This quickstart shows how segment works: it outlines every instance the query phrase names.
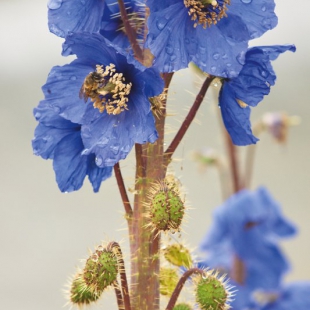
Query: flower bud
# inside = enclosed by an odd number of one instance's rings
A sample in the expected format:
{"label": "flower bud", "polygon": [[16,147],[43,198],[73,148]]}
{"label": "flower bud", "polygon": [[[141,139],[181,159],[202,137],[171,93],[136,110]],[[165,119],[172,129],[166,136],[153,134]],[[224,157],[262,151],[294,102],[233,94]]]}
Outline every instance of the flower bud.
{"label": "flower bud", "polygon": [[115,281],[117,277],[118,271],[118,260],[115,254],[111,251],[106,250],[101,247],[96,250],[87,260],[84,270],[84,280],[87,286],[89,286],[92,292],[101,292]]}
{"label": "flower bud", "polygon": [[218,277],[218,273],[211,271],[207,271],[204,276],[200,276],[197,282],[196,291],[196,301],[199,305],[202,310],[226,310],[230,308],[230,306],[227,302],[231,301],[231,295],[230,288],[225,280],[225,276]]}
{"label": "flower bud", "polygon": [[181,198],[176,184],[172,184],[165,181],[161,182],[163,183],[156,184],[153,186],[149,194],[149,216],[151,221],[151,225],[155,228],[160,231],[170,231],[174,232],[180,230],[180,226],[184,215],[184,209],[185,211],[184,203]]}
{"label": "flower bud", "polygon": [[164,255],[167,261],[174,265],[178,267],[185,266],[183,267],[190,268],[192,265],[192,259],[189,250],[182,245],[180,244],[174,244],[167,246],[164,250]]}
{"label": "flower bud", "polygon": [[189,304],[184,303],[180,303],[176,305],[173,309],[174,310],[192,310],[191,306],[187,305]]}
{"label": "flower bud", "polygon": [[89,289],[84,280],[83,275],[82,273],[78,273],[74,278],[71,284],[69,295],[70,300],[74,305],[81,306],[90,304],[91,302],[95,302],[100,297],[101,293],[102,292],[94,292]]}
{"label": "flower bud", "polygon": [[159,281],[160,283],[160,294],[164,295],[171,296],[178,282],[178,276],[176,270],[171,268],[161,268],[160,271]]}

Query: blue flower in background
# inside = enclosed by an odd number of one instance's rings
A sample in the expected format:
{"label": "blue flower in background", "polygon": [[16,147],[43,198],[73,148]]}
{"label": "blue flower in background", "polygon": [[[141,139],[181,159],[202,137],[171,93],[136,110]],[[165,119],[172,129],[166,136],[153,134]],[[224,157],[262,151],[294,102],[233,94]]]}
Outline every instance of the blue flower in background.
{"label": "blue flower in background", "polygon": [[200,263],[211,268],[219,268],[230,275],[232,268],[235,255],[243,262],[245,269],[245,278],[242,284],[233,283],[241,293],[236,295],[236,299],[233,304],[239,308],[249,302],[250,292],[258,288],[267,290],[276,289],[280,286],[283,274],[288,270],[289,266],[277,243],[279,238],[291,236],[295,234],[296,230],[295,226],[282,215],[279,204],[275,201],[264,187],[261,187],[255,191],[243,190],[232,196],[221,206],[216,209],[214,213],[214,220],[210,230],[201,244],[200,249],[208,253],[207,258]]}
{"label": "blue flower in background", "polygon": [[222,88],[219,97],[219,105],[221,110],[223,121],[227,130],[230,135],[232,140],[235,145],[244,145],[255,144],[258,140],[252,133],[250,119],[251,107],[255,107],[263,98],[264,96],[269,94],[271,86],[275,84],[276,76],[271,64],[271,60],[275,60],[281,53],[288,51],[294,52],[296,49],[294,45],[286,45],[282,46],[277,45],[273,46],[263,46],[250,48],[245,55],[245,63],[238,76],[230,79],[224,80]]}
{"label": "blue flower in background", "polygon": [[34,114],[39,123],[35,131],[35,136],[32,142],[34,153],[39,156],[45,159],[53,159],[53,166],[59,188],[62,192],[69,192],[77,190],[81,187],[87,175],[93,187],[94,192],[98,192],[102,181],[110,177],[112,172],[112,167],[100,168],[95,164],[95,154],[85,155],[81,154],[84,148],[81,136],[81,126],[71,122],[59,116],[51,106],[43,102],[34,110]]}
{"label": "blue flower in background", "polygon": [[148,28],[149,32],[146,43],[155,57],[154,64],[161,72],[171,72],[187,67],[191,60],[198,65],[200,69],[212,75],[224,77],[235,77],[241,69],[244,62],[244,55],[247,49],[249,40],[260,36],[277,25],[277,18],[274,12],[275,5],[273,0],[259,0],[255,1],[231,0],[203,1],[197,0],[147,0],[146,2],[150,9],[150,15],[148,19]]}
{"label": "blue flower in background", "polygon": [[57,114],[63,118],[80,126],[80,133],[83,144],[82,155],[95,154],[95,162],[98,167],[112,167],[120,160],[125,158],[135,143],[155,142],[157,138],[157,133],[153,116],[150,107],[149,98],[160,94],[163,89],[163,81],[156,69],[146,69],[142,71],[127,63],[126,58],[115,51],[100,34],[77,33],[68,36],[63,46],[64,50],[67,55],[75,54],[78,58],[66,66],[57,66],[52,69],[43,88],[45,99],[40,102],[39,107],[48,106]]}
{"label": "blue flower in background", "polygon": [[104,6],[105,0],[49,0],[48,5],[48,25],[51,32],[60,37],[66,37],[67,34],[71,32],[77,32],[84,31],[92,33],[99,32],[101,25],[102,18],[104,10]]}

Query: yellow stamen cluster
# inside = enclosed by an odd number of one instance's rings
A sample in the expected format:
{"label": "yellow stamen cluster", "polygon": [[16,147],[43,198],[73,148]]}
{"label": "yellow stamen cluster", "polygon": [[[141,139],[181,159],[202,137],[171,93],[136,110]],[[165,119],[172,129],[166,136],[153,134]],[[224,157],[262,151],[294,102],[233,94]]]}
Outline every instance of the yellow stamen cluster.
{"label": "yellow stamen cluster", "polygon": [[194,25],[195,29],[198,25],[202,25],[205,30],[207,26],[209,27],[213,24],[215,24],[224,17],[227,17],[226,11],[228,10],[227,5],[230,5],[230,0],[224,0],[222,4],[220,4],[215,0],[184,0],[185,7],[189,8],[188,13],[191,17],[191,19],[195,22]]}
{"label": "yellow stamen cluster", "polygon": [[158,118],[164,114],[165,109],[165,105],[167,98],[167,93],[168,89],[166,87],[163,92],[159,95],[154,97],[149,98],[149,100],[151,104],[151,109],[154,115]]}
{"label": "yellow stamen cluster", "polygon": [[105,109],[108,114],[116,115],[121,113],[122,111],[127,110],[128,95],[129,95],[132,87],[132,83],[126,83],[125,78],[122,73],[117,73],[114,64],[109,64],[111,65],[105,67],[105,69],[103,65],[96,65],[96,71],[89,73],[85,79],[80,91],[80,98],[84,98],[85,103],[89,97],[93,104],[94,108],[98,108],[101,114]]}

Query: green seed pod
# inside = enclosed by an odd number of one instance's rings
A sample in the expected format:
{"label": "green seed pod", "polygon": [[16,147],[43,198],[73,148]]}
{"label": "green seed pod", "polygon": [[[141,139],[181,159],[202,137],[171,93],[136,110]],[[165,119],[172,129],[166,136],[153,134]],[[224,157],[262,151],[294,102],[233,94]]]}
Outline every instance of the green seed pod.
{"label": "green seed pod", "polygon": [[184,215],[184,209],[185,211],[184,203],[180,197],[179,193],[175,187],[168,186],[165,182],[154,186],[149,196],[150,200],[150,205],[149,207],[152,226],[160,231],[166,231],[170,230],[174,232],[180,230],[180,226]]}
{"label": "green seed pod", "polygon": [[80,307],[80,306],[87,305],[93,302],[97,301],[101,294],[101,292],[97,292],[97,293],[91,291],[84,281],[83,274],[81,273],[75,276],[71,284],[71,286],[69,296],[71,303]]}
{"label": "green seed pod", "polygon": [[167,246],[164,250],[164,255],[167,261],[174,265],[179,267],[183,266],[189,269],[192,265],[192,259],[189,250],[182,245],[180,244],[174,244]]}
{"label": "green seed pod", "polygon": [[184,303],[180,303],[176,305],[173,309],[174,310],[192,310],[191,306],[187,305],[189,304]]}
{"label": "green seed pod", "polygon": [[229,288],[224,281],[224,277],[217,278],[217,272],[208,271],[210,272],[206,272],[206,276],[201,277],[197,283],[196,292],[196,300],[202,310],[226,310],[231,307],[226,303],[232,299],[230,299],[231,295]]}
{"label": "green seed pod", "polygon": [[118,271],[118,260],[115,254],[112,252],[102,248],[103,247],[99,247],[87,260],[84,270],[84,275],[83,275],[85,282],[90,288],[92,292],[101,292],[115,281],[117,277]]}
{"label": "green seed pod", "polygon": [[160,294],[167,296],[171,296],[178,282],[178,276],[176,270],[171,268],[161,268],[160,271],[159,281],[160,283]]}

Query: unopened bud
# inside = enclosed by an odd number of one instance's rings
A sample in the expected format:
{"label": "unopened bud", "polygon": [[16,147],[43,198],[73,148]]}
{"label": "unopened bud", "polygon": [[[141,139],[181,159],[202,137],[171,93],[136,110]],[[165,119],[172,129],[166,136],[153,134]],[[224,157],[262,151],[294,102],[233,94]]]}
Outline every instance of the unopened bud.
{"label": "unopened bud", "polygon": [[164,255],[167,261],[174,265],[179,267],[183,266],[189,269],[192,265],[192,259],[189,250],[182,245],[180,244],[174,244],[167,246],[164,250]]}
{"label": "unopened bud", "polygon": [[192,307],[189,305],[185,303],[180,303],[176,305],[173,309],[174,310],[192,310]]}
{"label": "unopened bud", "polygon": [[83,277],[86,284],[92,292],[101,292],[107,287],[112,284],[116,280],[118,272],[118,259],[114,253],[105,249],[103,250],[100,248],[87,259],[86,264],[84,269],[84,273]]}
{"label": "unopened bud", "polygon": [[161,268],[160,271],[159,281],[160,283],[160,294],[164,295],[171,296],[178,282],[178,276],[176,270],[171,268]]}

